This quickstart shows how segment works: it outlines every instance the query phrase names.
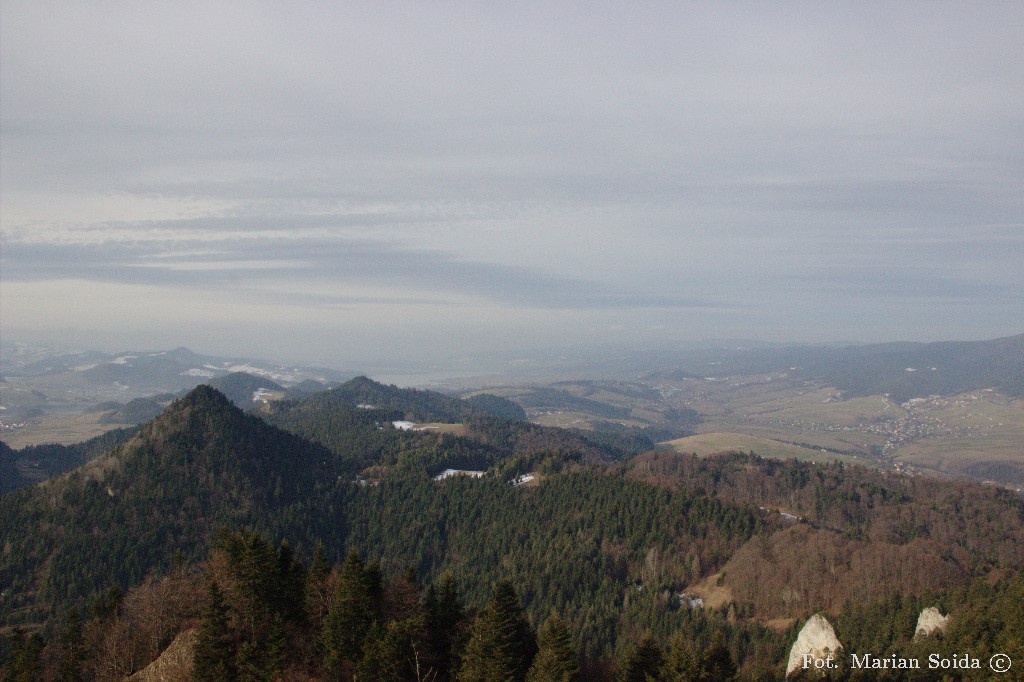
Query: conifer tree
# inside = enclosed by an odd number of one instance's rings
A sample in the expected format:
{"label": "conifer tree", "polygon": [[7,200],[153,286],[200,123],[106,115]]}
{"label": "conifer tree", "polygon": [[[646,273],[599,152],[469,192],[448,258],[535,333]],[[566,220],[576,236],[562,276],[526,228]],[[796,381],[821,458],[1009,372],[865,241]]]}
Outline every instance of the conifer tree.
{"label": "conifer tree", "polygon": [[557,613],[553,613],[541,628],[538,637],[539,650],[529,670],[526,678],[527,682],[572,682],[578,679],[579,669],[577,655],[573,647],[568,629]]}
{"label": "conifer tree", "polygon": [[290,622],[301,622],[305,613],[304,595],[306,578],[305,568],[288,543],[282,540],[277,550],[276,573],[277,588],[272,592],[272,604],[284,620]]}
{"label": "conifer tree", "polygon": [[228,622],[228,611],[218,584],[211,579],[209,586],[202,622],[198,630],[193,655],[194,676],[201,682],[230,682],[236,679],[235,654]]}
{"label": "conifer tree", "polygon": [[437,680],[448,680],[458,667],[457,662],[463,641],[462,627],[465,616],[463,607],[459,599],[455,582],[451,574],[445,574],[441,579],[430,584],[424,595],[424,607],[426,612],[427,654],[432,669],[436,671]]}
{"label": "conifer tree", "polygon": [[680,633],[676,633],[672,638],[668,655],[663,665],[663,677],[674,682],[694,682],[699,679],[700,674],[697,656],[692,644],[685,639]]}
{"label": "conifer tree", "polygon": [[463,662],[459,678],[460,682],[523,682],[536,651],[536,642],[531,629],[523,614],[514,587],[507,581],[501,581],[496,585],[494,594],[474,625],[463,658]]}
{"label": "conifer tree", "polygon": [[319,631],[330,604],[327,583],[331,568],[322,542],[317,542],[315,550],[306,576],[304,594],[306,618],[315,631]]}
{"label": "conifer tree", "polygon": [[662,652],[656,640],[650,635],[645,635],[639,643],[628,646],[621,660],[616,677],[617,682],[652,682],[659,679],[662,665]]}
{"label": "conifer tree", "polygon": [[335,669],[347,662],[352,666],[361,659],[363,641],[373,621],[377,609],[372,597],[374,575],[368,572],[357,552],[352,550],[344,562],[338,576],[336,588],[327,614],[324,620],[321,641],[323,647],[325,667]]}
{"label": "conifer tree", "polygon": [[701,682],[707,681],[726,682],[735,678],[737,671],[737,666],[730,653],[722,631],[718,630],[713,635],[709,646],[703,650],[698,658],[700,666],[701,677],[697,678]]}

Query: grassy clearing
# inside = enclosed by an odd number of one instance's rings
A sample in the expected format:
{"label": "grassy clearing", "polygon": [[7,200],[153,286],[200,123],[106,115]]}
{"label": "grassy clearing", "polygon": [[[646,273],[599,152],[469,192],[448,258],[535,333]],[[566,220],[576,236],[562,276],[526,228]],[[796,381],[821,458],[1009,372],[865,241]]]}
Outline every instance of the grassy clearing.
{"label": "grassy clearing", "polygon": [[104,413],[95,412],[80,414],[52,414],[41,417],[21,428],[11,431],[3,431],[0,438],[12,448],[19,449],[29,445],[36,445],[53,443],[70,444],[81,442],[115,429],[130,425],[99,423]]}
{"label": "grassy clearing", "polygon": [[465,424],[442,423],[416,423],[413,428],[419,431],[424,431],[434,433],[446,433],[461,436],[466,435],[466,428]]}
{"label": "grassy clearing", "polygon": [[545,426],[564,428],[569,428],[592,429],[593,425],[594,417],[583,413],[575,412],[548,412],[543,414],[532,416],[530,420],[535,423]]}
{"label": "grassy clearing", "polygon": [[699,434],[726,432],[742,434],[787,443],[799,443],[813,450],[825,449],[832,451],[862,453],[864,457],[869,455],[873,446],[881,446],[885,441],[885,435],[849,430],[830,430],[826,427],[820,428],[802,428],[790,425],[764,425],[728,420],[702,423],[697,430]]}
{"label": "grassy clearing", "polygon": [[723,576],[721,572],[718,572],[684,589],[686,593],[699,597],[704,600],[703,608],[712,610],[717,609],[733,601],[733,597],[729,588],[721,583]]}
{"label": "grassy clearing", "polygon": [[763,457],[782,459],[794,458],[806,461],[829,462],[837,460],[853,463],[859,462],[857,458],[828,451],[823,451],[741,433],[717,432],[696,435],[665,442],[659,445],[670,447],[678,452],[693,453],[704,456],[726,452],[746,452],[751,451]]}

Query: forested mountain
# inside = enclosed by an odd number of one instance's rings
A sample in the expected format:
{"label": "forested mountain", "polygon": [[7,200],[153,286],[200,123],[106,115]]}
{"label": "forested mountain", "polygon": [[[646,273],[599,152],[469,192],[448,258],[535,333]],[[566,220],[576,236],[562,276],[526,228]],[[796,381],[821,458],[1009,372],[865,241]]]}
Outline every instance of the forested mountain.
{"label": "forested mountain", "polygon": [[93,411],[102,411],[106,413],[99,419],[100,423],[113,424],[123,424],[137,425],[149,421],[159,415],[164,410],[161,402],[153,398],[135,398],[125,404],[113,403],[103,403],[97,406]]}
{"label": "forested mountain", "polygon": [[137,429],[133,428],[113,430],[83,442],[69,445],[55,444],[28,446],[20,450],[13,450],[0,440],[0,494],[6,493],[21,487],[33,484],[77,467],[106,452],[135,433]]}
{"label": "forested mountain", "polygon": [[375,382],[362,375],[331,389],[328,393],[312,397],[308,402],[315,402],[318,397],[326,404],[355,406],[362,405],[372,405],[375,409],[399,411],[404,419],[419,422],[458,422],[472,415],[475,411],[470,405],[456,398],[443,395],[432,391],[400,388]]}
{"label": "forested mountain", "polygon": [[214,388],[225,395],[235,405],[244,409],[252,407],[254,403],[254,394],[261,390],[285,392],[285,387],[265,377],[258,376],[245,372],[233,372],[227,375],[208,380],[205,384]]}
{"label": "forested mountain", "polygon": [[[872,610],[899,597],[915,608],[931,599],[976,619],[997,617],[972,612],[962,596],[973,580],[987,578],[993,613],[1020,587],[1005,581],[1024,565],[1024,505],[1018,495],[992,487],[899,476],[853,467],[764,460],[750,454],[705,459],[661,451],[637,456],[582,434],[484,415],[458,400],[422,391],[404,391],[358,378],[342,389],[275,404],[265,420],[241,410],[211,387],[198,387],[110,451],[70,473],[0,497],[0,616],[5,624],[41,625],[54,661],[85,639],[93,643],[81,661],[101,679],[119,679],[147,664],[180,633],[191,628],[197,666],[212,679],[269,679],[283,671],[307,679],[416,679],[409,660],[420,661],[440,679],[485,679],[497,669],[524,680],[535,658],[549,670],[565,670],[566,640],[585,679],[609,680],[614,673],[690,680],[681,673],[777,680],[796,627],[765,624],[826,610],[856,639],[889,626],[891,646],[910,646],[894,628],[905,612]],[[464,434],[400,431],[389,426],[392,419],[454,420],[461,415]],[[19,634],[8,670],[42,660],[42,640]],[[681,593],[711,587],[722,600],[698,609]],[[496,642],[516,642],[517,655],[505,661],[482,660]],[[432,479],[443,468],[486,469],[485,478]],[[102,651],[126,652],[115,665],[95,661]],[[88,621],[75,641],[73,623],[73,608]],[[520,622],[502,635],[495,623]]]}
{"label": "forested mountain", "polygon": [[0,582],[6,586],[0,607],[6,619],[28,609],[20,619],[61,604],[73,603],[110,582],[131,585],[181,551],[187,556],[201,556],[211,532],[222,523],[277,527],[285,524],[319,526],[319,521],[305,517],[309,499],[318,500],[334,487],[341,469],[334,456],[323,448],[276,429],[240,411],[216,390],[201,385],[125,442],[73,472],[0,497],[0,534],[5,538],[5,551],[0,562]]}

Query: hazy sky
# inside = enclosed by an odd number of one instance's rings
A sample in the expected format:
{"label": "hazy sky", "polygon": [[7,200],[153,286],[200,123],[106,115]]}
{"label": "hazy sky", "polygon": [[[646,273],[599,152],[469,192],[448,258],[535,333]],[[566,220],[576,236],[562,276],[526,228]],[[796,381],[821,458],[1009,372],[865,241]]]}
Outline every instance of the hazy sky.
{"label": "hazy sky", "polygon": [[606,341],[642,345],[677,340],[735,337],[785,341],[981,339],[1024,332],[1024,2],[509,2],[53,2],[6,0],[0,6],[0,316],[5,340],[45,340],[109,350],[173,347],[347,366],[401,356],[429,362],[482,347],[509,353],[549,345]]}

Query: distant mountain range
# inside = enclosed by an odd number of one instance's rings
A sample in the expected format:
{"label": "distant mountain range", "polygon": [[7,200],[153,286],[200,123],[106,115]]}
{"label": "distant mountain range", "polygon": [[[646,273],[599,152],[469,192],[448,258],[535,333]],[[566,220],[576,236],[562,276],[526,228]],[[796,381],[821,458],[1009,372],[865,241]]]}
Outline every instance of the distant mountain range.
{"label": "distant mountain range", "polygon": [[183,389],[236,372],[244,372],[285,384],[296,384],[309,379],[323,382],[340,381],[349,378],[354,374],[330,369],[277,364],[259,360],[201,355],[183,347],[157,352],[128,351],[112,355],[95,351],[73,352],[51,351],[18,352],[17,346],[4,349],[0,372],[6,378],[50,377],[62,375],[75,375],[94,385],[115,384],[150,393]]}
{"label": "distant mountain range", "polygon": [[732,348],[682,353],[674,366],[648,375],[649,379],[667,375],[676,377],[785,372],[794,377],[819,381],[842,390],[849,396],[888,394],[896,403],[917,397],[954,394],[977,389],[994,388],[1012,397],[1024,396],[1024,334],[992,340],[971,342],[892,343],[843,346],[789,346],[777,348],[736,349]]}
{"label": "distant mountain range", "polygon": [[323,368],[286,365],[259,360],[202,355],[185,348],[154,352],[130,351],[114,354],[91,351],[67,351],[33,348],[25,345],[5,344],[0,355],[0,376],[2,415],[4,421],[17,421],[49,412],[81,410],[99,403],[115,401],[122,404],[137,398],[148,398],[158,394],[170,394],[163,402],[202,383],[211,383],[223,389],[236,403],[250,400],[253,391],[263,388],[277,390],[294,387],[300,392],[309,393],[352,378],[356,373]]}

